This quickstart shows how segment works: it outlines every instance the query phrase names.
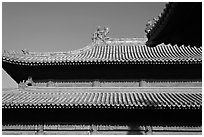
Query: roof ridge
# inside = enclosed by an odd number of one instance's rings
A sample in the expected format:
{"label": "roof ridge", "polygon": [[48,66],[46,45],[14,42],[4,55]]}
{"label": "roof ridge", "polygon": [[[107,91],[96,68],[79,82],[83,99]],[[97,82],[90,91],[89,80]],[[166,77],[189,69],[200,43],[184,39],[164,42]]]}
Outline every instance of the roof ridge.
{"label": "roof ridge", "polygon": [[26,56],[24,55],[39,56],[51,56],[58,55],[58,57],[61,53],[62,57],[64,55],[74,55],[87,51],[87,50],[92,48],[94,45],[95,44],[91,43],[86,46],[82,48],[74,50],[66,51],[61,51],[45,52],[37,52],[27,51],[27,53],[24,52],[24,50],[4,50],[2,54],[3,56],[7,56],[8,54],[10,55],[14,55],[16,54]]}
{"label": "roof ridge", "polygon": [[84,52],[92,48],[94,45],[95,44],[91,43],[86,46],[82,48],[74,50],[66,51],[61,51],[47,52],[29,52],[31,53],[35,55],[35,56],[39,54],[44,55],[46,54],[48,56],[60,55],[61,53],[62,57],[64,55],[72,55],[70,56],[76,55],[80,53]]}
{"label": "roof ridge", "polygon": [[[96,43],[98,43],[97,45],[102,43],[103,41],[96,41],[98,42],[92,42],[86,46],[82,48],[74,50],[66,51],[61,51],[45,52],[35,52],[35,51],[33,52],[26,49],[18,50],[4,50],[2,54],[4,55],[2,56],[5,56],[9,54],[10,55],[16,55],[14,54],[23,55],[40,56],[48,56],[61,55],[59,54],[64,55],[68,55],[72,56],[86,51],[93,48],[95,45],[96,47]],[[147,40],[147,38],[138,38],[134,37],[136,38],[111,38],[105,41],[104,41],[106,44],[115,43],[134,43],[136,42],[141,43],[139,42],[145,43]],[[111,46],[110,44],[109,46]]]}
{"label": "roof ridge", "polygon": [[147,37],[139,38],[133,37],[135,38],[110,38],[107,40],[106,41],[110,42],[108,41],[113,42],[124,42],[128,41],[133,42],[145,42],[149,39],[145,38]]}

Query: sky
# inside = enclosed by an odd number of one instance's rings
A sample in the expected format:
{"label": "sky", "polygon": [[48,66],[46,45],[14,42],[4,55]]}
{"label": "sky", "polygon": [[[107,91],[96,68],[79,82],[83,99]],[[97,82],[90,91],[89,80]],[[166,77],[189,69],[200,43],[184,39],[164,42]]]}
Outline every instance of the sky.
{"label": "sky", "polygon": [[[122,38],[145,37],[145,29],[147,21],[156,17],[163,11],[166,3],[156,2],[152,3],[146,2],[142,3],[136,2],[117,2],[112,3],[108,2],[98,2],[94,3],[90,2],[81,2],[73,3],[69,2],[63,3],[53,3],[45,2],[35,3],[29,2],[25,3],[21,2],[16,3],[14,2],[4,2],[2,5],[2,50],[13,50],[18,51],[25,49],[35,52],[69,51],[79,49],[84,47],[91,43],[92,34],[97,30],[97,26],[108,27],[110,30],[108,37],[115,38]],[[2,88],[6,88],[17,87],[17,83],[2,69]]]}

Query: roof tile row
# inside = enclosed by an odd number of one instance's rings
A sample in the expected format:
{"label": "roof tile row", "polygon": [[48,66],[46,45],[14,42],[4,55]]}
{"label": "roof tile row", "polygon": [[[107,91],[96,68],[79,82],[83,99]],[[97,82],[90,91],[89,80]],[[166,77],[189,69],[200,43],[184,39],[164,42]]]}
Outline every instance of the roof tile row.
{"label": "roof tile row", "polygon": [[2,101],[3,107],[4,109],[9,108],[98,108],[133,109],[131,108],[138,109],[152,108],[155,109],[202,109],[202,93],[176,92],[169,92],[164,90],[163,92],[156,92],[152,93],[148,92],[139,92],[132,90],[127,92],[121,91],[123,92],[115,92],[114,89],[109,91],[107,90],[103,92],[91,91],[81,92],[60,92],[60,89],[54,89],[50,92],[41,92],[36,89],[35,88],[34,92],[24,91],[9,92],[7,91],[3,92]]}
{"label": "roof tile row", "polygon": [[101,42],[97,43],[93,43],[82,50],[76,51],[71,54],[53,52],[52,54],[45,53],[41,53],[35,54],[31,52],[28,54],[15,53],[3,52],[3,62],[7,62],[15,64],[26,65],[64,65],[68,64],[95,63],[113,63],[115,64],[120,63],[147,64],[191,64],[197,63],[201,64],[202,60],[202,48],[180,46],[174,45],[176,46],[166,45],[162,44],[155,47],[147,47],[144,42],[138,41],[134,41],[127,43],[124,41],[119,43],[107,41],[107,43]]}

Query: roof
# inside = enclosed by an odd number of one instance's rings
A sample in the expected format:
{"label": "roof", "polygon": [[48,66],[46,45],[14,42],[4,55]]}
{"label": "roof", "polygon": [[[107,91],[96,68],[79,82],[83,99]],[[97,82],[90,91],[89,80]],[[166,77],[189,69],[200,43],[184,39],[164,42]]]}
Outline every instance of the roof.
{"label": "roof", "polygon": [[33,66],[48,65],[56,65],[91,64],[124,64],[128,63],[133,64],[201,64],[202,60],[202,48],[198,48],[194,47],[186,46],[169,45],[161,44],[155,47],[147,47],[145,44],[147,39],[143,38],[123,38],[119,39],[111,39],[104,41],[93,42],[87,46],[81,49],[73,51],[63,52],[24,52],[26,51],[19,52],[11,52],[5,51],[2,58],[3,62],[6,62],[12,64]]}
{"label": "roof", "polygon": [[156,46],[161,43],[169,44],[169,43],[173,45],[176,44],[180,46],[182,45],[189,46],[194,46],[198,47],[202,46],[202,3],[200,2],[171,2],[167,4],[163,11],[159,16],[158,18],[154,18],[154,20],[148,22],[147,27],[145,31],[147,32],[147,39],[148,37],[147,45],[152,47]]}
{"label": "roof", "polygon": [[116,88],[112,87],[108,88],[93,88],[78,87],[70,88],[50,88],[46,87],[42,88],[38,87],[30,87],[23,89],[15,89],[3,91],[2,98],[2,109],[22,108],[26,108],[51,109],[60,108],[64,109],[79,108],[101,108],[128,109],[202,109],[202,99],[201,88],[139,88],[126,88],[122,87]]}

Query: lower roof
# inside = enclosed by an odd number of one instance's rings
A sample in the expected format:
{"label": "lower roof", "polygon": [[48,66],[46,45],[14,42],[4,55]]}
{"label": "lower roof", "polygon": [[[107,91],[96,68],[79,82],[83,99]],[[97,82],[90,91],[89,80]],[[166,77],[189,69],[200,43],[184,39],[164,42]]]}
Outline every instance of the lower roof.
{"label": "lower roof", "polygon": [[24,108],[28,108],[51,109],[59,108],[63,109],[78,108],[101,108],[126,109],[202,109],[202,97],[201,88],[139,88],[124,88],[120,87],[116,88],[111,87],[109,88],[93,88],[95,87],[89,88],[80,87],[68,88],[59,88],[49,87],[45,88],[35,87],[28,87],[24,89],[14,89],[3,91],[2,98],[2,109]]}

